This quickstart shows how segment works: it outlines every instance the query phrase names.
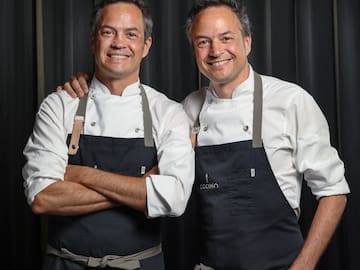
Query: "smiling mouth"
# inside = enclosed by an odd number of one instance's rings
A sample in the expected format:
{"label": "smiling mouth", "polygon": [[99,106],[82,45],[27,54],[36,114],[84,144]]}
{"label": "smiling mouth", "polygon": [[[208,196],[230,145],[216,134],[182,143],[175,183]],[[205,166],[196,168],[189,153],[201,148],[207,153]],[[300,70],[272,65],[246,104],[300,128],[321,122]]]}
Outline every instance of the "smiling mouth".
{"label": "smiling mouth", "polygon": [[210,62],[208,62],[209,65],[214,66],[214,67],[223,65],[229,62],[231,59],[223,59],[225,60]]}
{"label": "smiling mouth", "polygon": [[108,54],[107,56],[113,59],[126,59],[130,57],[127,55],[120,55]]}

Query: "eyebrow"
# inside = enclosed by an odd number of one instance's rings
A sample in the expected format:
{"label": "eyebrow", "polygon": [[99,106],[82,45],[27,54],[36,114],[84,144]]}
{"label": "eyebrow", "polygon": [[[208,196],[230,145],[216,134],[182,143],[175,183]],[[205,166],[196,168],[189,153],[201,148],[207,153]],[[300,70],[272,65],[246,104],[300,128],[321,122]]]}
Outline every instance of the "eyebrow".
{"label": "eyebrow", "polygon": [[194,40],[201,39],[209,39],[209,37],[207,36],[201,35],[197,35],[199,36],[194,37]]}
{"label": "eyebrow", "polygon": [[[221,33],[216,36],[222,37],[225,36],[229,34],[231,34],[235,35],[236,33],[231,31],[228,31]],[[195,37],[194,40],[201,39],[210,39],[210,37],[208,36],[203,35],[199,35]]]}
{"label": "eyebrow", "polygon": [[224,36],[230,34],[231,34],[235,35],[236,33],[231,31],[227,31],[223,33],[218,34],[220,35],[218,36]]}
{"label": "eyebrow", "polygon": [[[121,29],[119,30],[125,31],[133,31],[142,32],[136,27],[130,27],[128,28]],[[116,31],[120,31],[114,27],[109,25],[102,25],[98,28],[100,29],[104,28],[108,28],[112,29]]]}

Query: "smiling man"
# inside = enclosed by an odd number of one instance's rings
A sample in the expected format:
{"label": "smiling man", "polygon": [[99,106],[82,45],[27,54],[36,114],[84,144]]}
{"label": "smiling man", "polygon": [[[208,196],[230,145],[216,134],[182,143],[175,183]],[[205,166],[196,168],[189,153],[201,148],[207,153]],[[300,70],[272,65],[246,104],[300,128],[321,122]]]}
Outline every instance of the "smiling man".
{"label": "smiling man", "polygon": [[[187,34],[193,48],[199,69],[210,81],[210,86],[192,93],[182,103],[193,125],[193,141],[195,145],[196,173],[194,188],[198,222],[201,237],[199,241],[199,263],[195,269],[202,270],[214,269],[219,270],[268,270],[272,269],[313,270],[334,232],[346,205],[346,194],[350,191],[344,176],[344,167],[335,149],[330,145],[328,124],[319,107],[308,93],[297,85],[271,77],[257,74],[248,62],[247,58],[251,50],[251,35],[249,19],[238,0],[197,0],[187,19]],[[304,179],[319,202],[310,230],[304,241],[299,226],[301,187]]]}
{"label": "smiling man", "polygon": [[89,93],[80,99],[73,99],[64,92],[51,94],[43,101],[38,112],[33,131],[24,150],[27,161],[23,169],[25,193],[34,213],[49,215],[47,253],[42,270],[64,270],[98,268],[139,269],[160,270],[164,268],[160,234],[160,216],[180,216],[184,211],[194,182],[194,154],[189,137],[188,119],[181,105],[172,101],[156,90],[139,82],[140,63],[149,52],[152,41],[151,37],[152,21],[142,0],[113,0],[102,2],[94,9],[91,38],[91,46],[97,67],[91,82]]}

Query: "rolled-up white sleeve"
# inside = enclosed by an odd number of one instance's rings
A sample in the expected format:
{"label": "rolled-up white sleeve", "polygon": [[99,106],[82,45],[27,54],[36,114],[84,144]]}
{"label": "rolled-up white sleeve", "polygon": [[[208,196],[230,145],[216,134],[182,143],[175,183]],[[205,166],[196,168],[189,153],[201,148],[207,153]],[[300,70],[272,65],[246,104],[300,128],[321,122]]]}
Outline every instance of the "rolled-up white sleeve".
{"label": "rolled-up white sleeve", "polygon": [[164,215],[169,216],[179,216],[184,213],[187,203],[191,193],[194,180],[194,152],[189,137],[189,124],[188,119],[180,104],[177,104],[162,114],[157,113],[153,114],[153,121],[159,123],[159,128],[155,140],[157,145],[158,159],[159,175],[150,175],[146,180],[148,216],[155,217]]}
{"label": "rolled-up white sleeve", "polygon": [[26,161],[22,171],[24,182],[24,193],[30,206],[37,194],[51,184],[60,179],[63,179],[67,161],[67,150],[65,142],[65,136],[66,136],[63,125],[63,107],[59,97],[55,94],[50,94],[42,103],[36,116],[33,130],[23,151]]}
{"label": "rolled-up white sleeve", "polygon": [[296,165],[299,171],[304,174],[304,178],[311,190],[317,199],[324,196],[329,196],[333,195],[346,194],[350,192],[347,182],[344,175],[344,165],[340,158],[336,149],[330,145],[330,139],[328,124],[323,114],[318,106],[311,96],[304,92],[300,99],[298,99],[296,104],[297,126],[297,140]]}

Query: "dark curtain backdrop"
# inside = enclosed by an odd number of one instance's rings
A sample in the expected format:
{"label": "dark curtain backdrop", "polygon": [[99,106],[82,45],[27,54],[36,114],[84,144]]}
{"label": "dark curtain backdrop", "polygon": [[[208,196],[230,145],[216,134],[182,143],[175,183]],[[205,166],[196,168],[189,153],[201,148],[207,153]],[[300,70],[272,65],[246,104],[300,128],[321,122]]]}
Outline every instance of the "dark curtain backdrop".
{"label": "dark curtain backdrop", "polygon": [[[249,61],[259,73],[276,76],[299,84],[312,94],[328,119],[332,144],[337,148],[346,168],[346,174],[351,190],[346,211],[333,239],[318,265],[318,270],[359,270],[358,255],[360,236],[360,183],[359,159],[360,145],[359,94],[360,26],[360,2],[355,0],[243,0],[247,4],[253,27],[253,45]],[[42,0],[43,9],[42,18],[43,27],[44,83],[40,77],[42,59],[36,39],[36,4],[38,0],[0,0],[2,38],[0,42],[1,66],[0,79],[0,100],[2,140],[1,155],[2,187],[0,192],[2,214],[0,224],[4,235],[2,259],[10,265],[7,269],[40,269],[44,228],[42,219],[32,214],[24,198],[21,171],[24,162],[22,150],[31,131],[39,99],[51,92],[77,71],[93,71],[93,62],[89,47],[89,17],[94,0]],[[149,55],[142,65],[141,79],[179,102],[200,84],[207,84],[206,79],[198,76],[190,46],[185,39],[184,28],[185,17],[193,0],[148,0],[154,19],[153,45]],[[164,246],[169,270],[189,270],[192,262],[195,247],[187,247],[194,235],[191,226],[185,222],[193,214],[189,210],[183,217],[164,219]],[[301,223],[303,233],[307,233],[317,203],[304,184]]]}

